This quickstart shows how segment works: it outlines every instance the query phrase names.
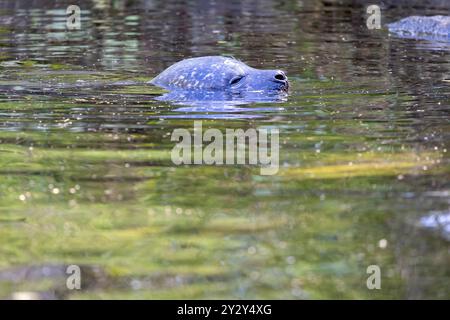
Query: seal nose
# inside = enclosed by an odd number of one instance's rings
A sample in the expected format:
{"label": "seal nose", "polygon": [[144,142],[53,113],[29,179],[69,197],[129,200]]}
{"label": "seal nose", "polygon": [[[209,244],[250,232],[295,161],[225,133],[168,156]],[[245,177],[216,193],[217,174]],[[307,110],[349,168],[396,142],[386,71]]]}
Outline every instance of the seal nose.
{"label": "seal nose", "polygon": [[274,78],[277,81],[283,82],[287,82],[287,77],[286,75],[283,71],[279,70],[278,70],[275,75]]}

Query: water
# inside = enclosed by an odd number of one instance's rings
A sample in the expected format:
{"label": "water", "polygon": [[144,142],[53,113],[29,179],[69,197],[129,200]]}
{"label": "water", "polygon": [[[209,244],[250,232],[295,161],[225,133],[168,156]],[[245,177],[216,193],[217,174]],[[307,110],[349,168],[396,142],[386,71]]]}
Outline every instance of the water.
{"label": "water", "polygon": [[[53,1],[0,1],[0,298],[23,296],[45,298],[347,298],[370,299],[393,298],[450,298],[448,233],[438,222],[445,219],[449,211],[450,46],[447,42],[399,39],[382,30],[367,30],[363,5],[325,1],[134,1],[79,1],[82,16],[81,31],[66,31],[65,7]],[[254,67],[286,69],[292,86],[287,101],[219,106],[174,104],[156,99],[165,91],[143,84],[173,63],[187,57],[220,54],[234,56]],[[193,129],[193,120],[202,120],[204,128],[242,128],[271,127],[280,129],[280,170],[276,176],[261,176],[256,166],[173,166],[170,157],[170,135],[175,128]],[[448,4],[442,3],[409,7],[383,6],[383,24],[411,14],[448,14]],[[67,290],[65,266],[75,264],[82,268],[82,290]],[[367,290],[367,266],[380,266],[382,290]]]}

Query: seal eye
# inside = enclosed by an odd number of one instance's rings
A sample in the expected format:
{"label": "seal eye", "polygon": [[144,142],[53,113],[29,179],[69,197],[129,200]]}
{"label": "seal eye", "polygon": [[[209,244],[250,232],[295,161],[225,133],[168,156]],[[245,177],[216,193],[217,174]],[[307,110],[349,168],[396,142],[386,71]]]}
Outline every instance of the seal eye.
{"label": "seal eye", "polygon": [[237,77],[233,77],[230,81],[230,85],[234,85],[238,83],[244,76],[235,76]]}

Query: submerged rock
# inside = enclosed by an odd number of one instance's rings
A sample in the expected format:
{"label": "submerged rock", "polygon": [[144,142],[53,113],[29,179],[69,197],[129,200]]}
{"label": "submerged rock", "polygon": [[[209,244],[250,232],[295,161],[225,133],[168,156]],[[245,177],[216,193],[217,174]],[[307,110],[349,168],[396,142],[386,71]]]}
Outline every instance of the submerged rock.
{"label": "submerged rock", "polygon": [[442,212],[438,211],[440,212],[432,212],[427,216],[422,217],[419,222],[421,226],[427,228],[434,229],[440,232],[444,238],[450,240],[450,211],[446,212]]}
{"label": "submerged rock", "polygon": [[391,23],[387,25],[390,32],[402,37],[422,39],[438,39],[450,40],[450,16],[443,16],[439,15],[437,16],[411,16],[403,19],[397,22]]}

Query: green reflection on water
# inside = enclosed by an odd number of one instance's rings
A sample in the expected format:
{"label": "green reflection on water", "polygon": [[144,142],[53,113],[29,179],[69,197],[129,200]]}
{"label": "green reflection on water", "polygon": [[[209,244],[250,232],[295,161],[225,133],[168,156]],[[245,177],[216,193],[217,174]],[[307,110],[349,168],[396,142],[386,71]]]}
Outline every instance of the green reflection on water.
{"label": "green reflection on water", "polygon": [[[150,37],[161,31],[160,21],[141,17],[141,10],[102,16],[100,12],[86,12],[86,24],[98,26],[67,35],[63,30],[63,11],[21,10],[22,15],[32,17],[30,26],[16,38],[8,38],[14,26],[0,27],[1,46],[12,50],[0,51],[0,298],[22,291],[50,292],[58,298],[353,298],[361,299],[396,298],[449,298],[448,243],[441,234],[418,226],[419,219],[430,212],[448,210],[448,196],[435,196],[448,190],[448,122],[442,115],[448,108],[447,86],[415,87],[413,80],[427,72],[403,59],[404,53],[387,52],[400,43],[374,39],[370,43],[376,50],[354,49],[340,35],[366,41],[369,36],[345,29],[351,25],[340,20],[338,32],[331,32],[315,4],[309,14],[313,22],[326,25],[316,33],[308,33],[298,22],[298,2],[286,2],[275,15],[250,16],[248,9],[242,9],[239,28],[228,30],[233,14],[224,14],[210,32],[201,31],[206,22],[184,26],[171,9],[159,18],[177,24],[158,41]],[[267,126],[280,128],[280,172],[274,176],[260,176],[257,166],[173,166],[169,155],[173,146],[169,136],[175,127],[192,130],[193,121],[174,104],[153,100],[165,90],[143,84],[170,62],[184,56],[216,53],[232,53],[257,67],[260,55],[266,67],[283,64],[290,68],[291,94],[285,103],[248,104],[244,114],[261,116],[254,118],[204,120],[204,127],[243,129]],[[21,272],[44,266],[61,266],[62,270],[70,263],[84,266],[83,291],[71,292],[65,288],[65,277],[59,273],[37,276]],[[382,268],[382,291],[366,289],[366,267],[375,264]],[[271,25],[278,38],[267,40],[272,32],[254,32],[258,25]],[[38,30],[44,23],[52,29],[48,39]],[[419,66],[438,66],[440,71],[446,65],[440,60]],[[385,63],[377,64],[381,55],[398,74],[388,71]],[[132,85],[108,85],[123,80],[132,81]],[[280,109],[252,112],[257,106]],[[428,58],[441,59],[439,54],[428,52]],[[440,80],[442,74],[432,71],[431,76]],[[285,19],[270,24],[281,13]],[[263,2],[271,15],[272,3]]]}

